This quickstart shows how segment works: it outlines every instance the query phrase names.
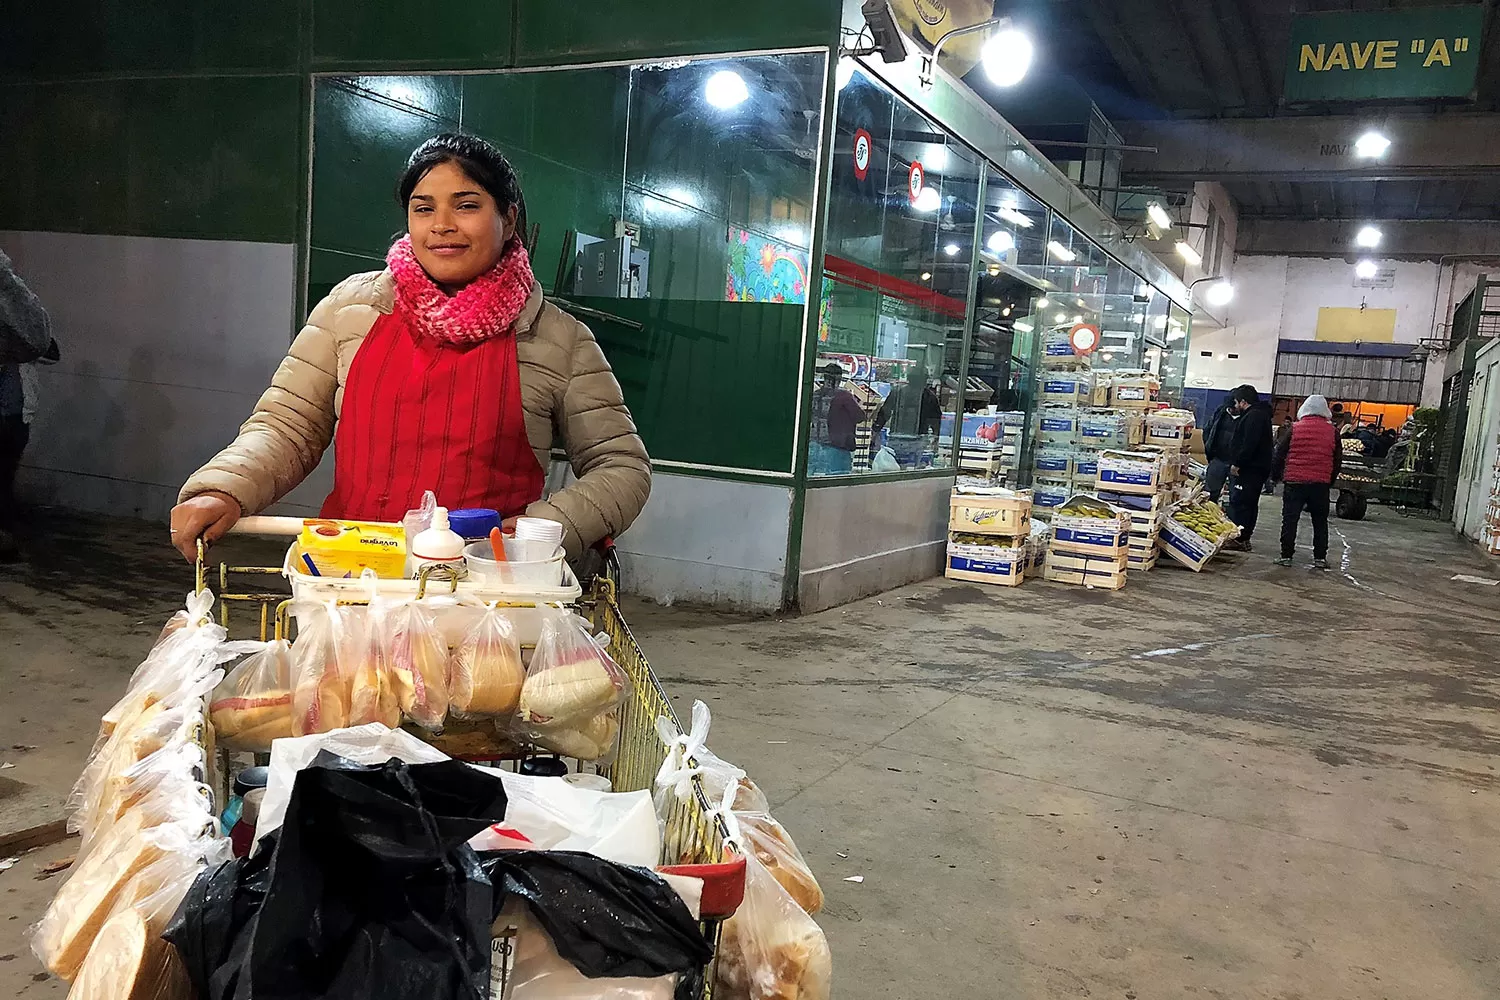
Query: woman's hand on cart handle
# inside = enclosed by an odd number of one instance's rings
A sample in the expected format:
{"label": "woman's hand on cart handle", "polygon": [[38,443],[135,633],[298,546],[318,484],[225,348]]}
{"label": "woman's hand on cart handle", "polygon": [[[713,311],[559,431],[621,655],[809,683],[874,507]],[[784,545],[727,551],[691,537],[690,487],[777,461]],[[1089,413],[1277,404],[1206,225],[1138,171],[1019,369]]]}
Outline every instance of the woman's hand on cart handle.
{"label": "woman's hand on cart handle", "polygon": [[241,519],[243,512],[238,501],[224,493],[205,493],[180,503],[171,512],[171,537],[173,544],[189,563],[196,563],[198,556],[197,542],[201,539],[209,545],[223,538]]}

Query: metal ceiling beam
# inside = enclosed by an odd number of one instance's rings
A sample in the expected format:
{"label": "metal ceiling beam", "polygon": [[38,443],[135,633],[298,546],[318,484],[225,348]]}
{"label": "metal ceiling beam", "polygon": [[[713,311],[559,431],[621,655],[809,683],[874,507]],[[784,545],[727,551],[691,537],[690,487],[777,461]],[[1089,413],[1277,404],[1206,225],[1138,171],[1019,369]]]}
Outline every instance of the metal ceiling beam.
{"label": "metal ceiling beam", "polygon": [[[1238,222],[1236,252],[1241,255],[1269,255],[1339,257],[1369,256],[1372,252],[1355,247],[1354,238],[1362,223],[1357,221],[1242,218]],[[1428,260],[1455,254],[1500,254],[1500,221],[1415,220],[1383,225],[1383,241],[1374,255],[1381,259]]]}
{"label": "metal ceiling beam", "polygon": [[1211,110],[1221,112],[1224,106],[1213,81],[1208,74],[1195,37],[1183,13],[1179,0],[1164,0],[1165,5],[1169,11],[1177,33],[1187,52],[1191,70],[1195,75],[1193,81],[1200,84],[1200,92],[1207,98]]}
{"label": "metal ceiling beam", "polygon": [[1129,41],[1126,29],[1120,20],[1114,6],[1115,0],[1087,0],[1082,6],[1095,33],[1102,41],[1135,91],[1142,99],[1151,101],[1159,106],[1163,104],[1162,93],[1145,62]]}
{"label": "metal ceiling beam", "polygon": [[1352,181],[1494,177],[1500,164],[1500,113],[1456,113],[1418,118],[1391,118],[1380,126],[1393,144],[1380,160],[1359,159],[1353,153],[1353,141],[1372,125],[1370,116],[1291,117],[1268,119],[1209,119],[1118,123],[1118,129],[1129,144],[1157,146],[1159,154],[1130,153],[1123,158],[1122,175],[1132,184],[1164,184],[1193,180],[1247,181],[1260,179]]}

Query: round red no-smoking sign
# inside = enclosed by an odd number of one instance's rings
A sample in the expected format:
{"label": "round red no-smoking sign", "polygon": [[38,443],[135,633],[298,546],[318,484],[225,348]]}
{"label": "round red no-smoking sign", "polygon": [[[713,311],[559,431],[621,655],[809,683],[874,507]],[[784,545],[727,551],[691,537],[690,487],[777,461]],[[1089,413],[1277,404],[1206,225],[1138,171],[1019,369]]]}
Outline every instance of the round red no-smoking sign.
{"label": "round red no-smoking sign", "polygon": [[908,184],[910,201],[914,204],[918,201],[925,184],[925,171],[920,161],[914,160],[910,167]]}
{"label": "round red no-smoking sign", "polygon": [[858,180],[862,181],[866,179],[869,169],[872,153],[872,138],[869,132],[860,127],[854,135],[853,154],[855,173]]}

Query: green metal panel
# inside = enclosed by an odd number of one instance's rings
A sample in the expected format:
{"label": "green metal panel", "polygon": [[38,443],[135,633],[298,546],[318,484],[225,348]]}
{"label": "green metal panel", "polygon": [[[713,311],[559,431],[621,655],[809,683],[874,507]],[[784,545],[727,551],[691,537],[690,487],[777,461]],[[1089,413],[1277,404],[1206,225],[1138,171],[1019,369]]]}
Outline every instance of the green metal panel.
{"label": "green metal panel", "polygon": [[75,0],[65,5],[45,2],[6,4],[4,32],[0,32],[0,75],[7,79],[49,79],[111,73],[195,73],[227,70],[294,71],[297,66],[298,16],[305,0],[257,0],[253,3],[210,3],[203,0]]}
{"label": "green metal panel", "polygon": [[300,106],[298,77],[169,78],[12,85],[0,88],[0,177],[0,228],[279,242],[293,243],[301,191],[298,146]]}
{"label": "green metal panel", "polygon": [[640,0],[624,3],[614,0],[517,0],[517,65],[527,66],[692,54],[833,45],[837,36],[841,6],[840,0],[771,0],[751,8],[721,3],[685,3],[678,0]]}
{"label": "green metal panel", "polygon": [[1453,7],[1427,7],[1378,11],[1346,11],[1298,15],[1292,20],[1283,97],[1287,102],[1450,97],[1468,97],[1475,88],[1486,10],[1483,5]]}
{"label": "green metal panel", "polygon": [[512,61],[512,0],[434,0],[418,5],[380,0],[302,0],[311,4],[313,37],[312,60],[314,71],[356,69],[375,71],[404,69],[506,68]]}
{"label": "green metal panel", "polygon": [[590,316],[584,319],[601,343],[622,386],[643,439],[653,459],[771,472],[789,472],[798,386],[796,375],[803,337],[803,306],[765,303],[571,297],[570,301],[642,325],[639,329]]}

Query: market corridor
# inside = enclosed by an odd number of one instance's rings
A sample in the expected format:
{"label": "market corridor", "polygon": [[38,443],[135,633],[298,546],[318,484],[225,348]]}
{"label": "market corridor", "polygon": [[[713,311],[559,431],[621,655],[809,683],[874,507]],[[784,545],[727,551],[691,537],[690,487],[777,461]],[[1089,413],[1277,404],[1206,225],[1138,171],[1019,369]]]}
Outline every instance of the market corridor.
{"label": "market corridor", "polygon": [[[1442,998],[1464,1000],[1500,996],[1500,773],[1499,588],[1450,579],[1457,574],[1498,575],[1444,526],[1379,511],[1364,523],[1337,523],[1333,574],[1274,568],[1269,554],[1221,557],[1201,576],[1164,566],[1112,594],[1040,582],[1012,590],[933,581],[811,617],[780,620],[634,605],[627,609],[639,640],[683,709],[700,696],[716,713],[709,744],[757,778],[824,884],[838,996],[862,998],[1007,997]],[[85,753],[96,721],[189,581],[152,526],[72,519],[55,524],[50,563],[0,570],[0,699],[6,706],[0,760],[0,834],[55,812]],[[57,883],[34,881],[38,865],[71,852],[66,844],[26,855],[0,877],[0,996],[64,996],[63,983],[42,979],[23,937]]]}

